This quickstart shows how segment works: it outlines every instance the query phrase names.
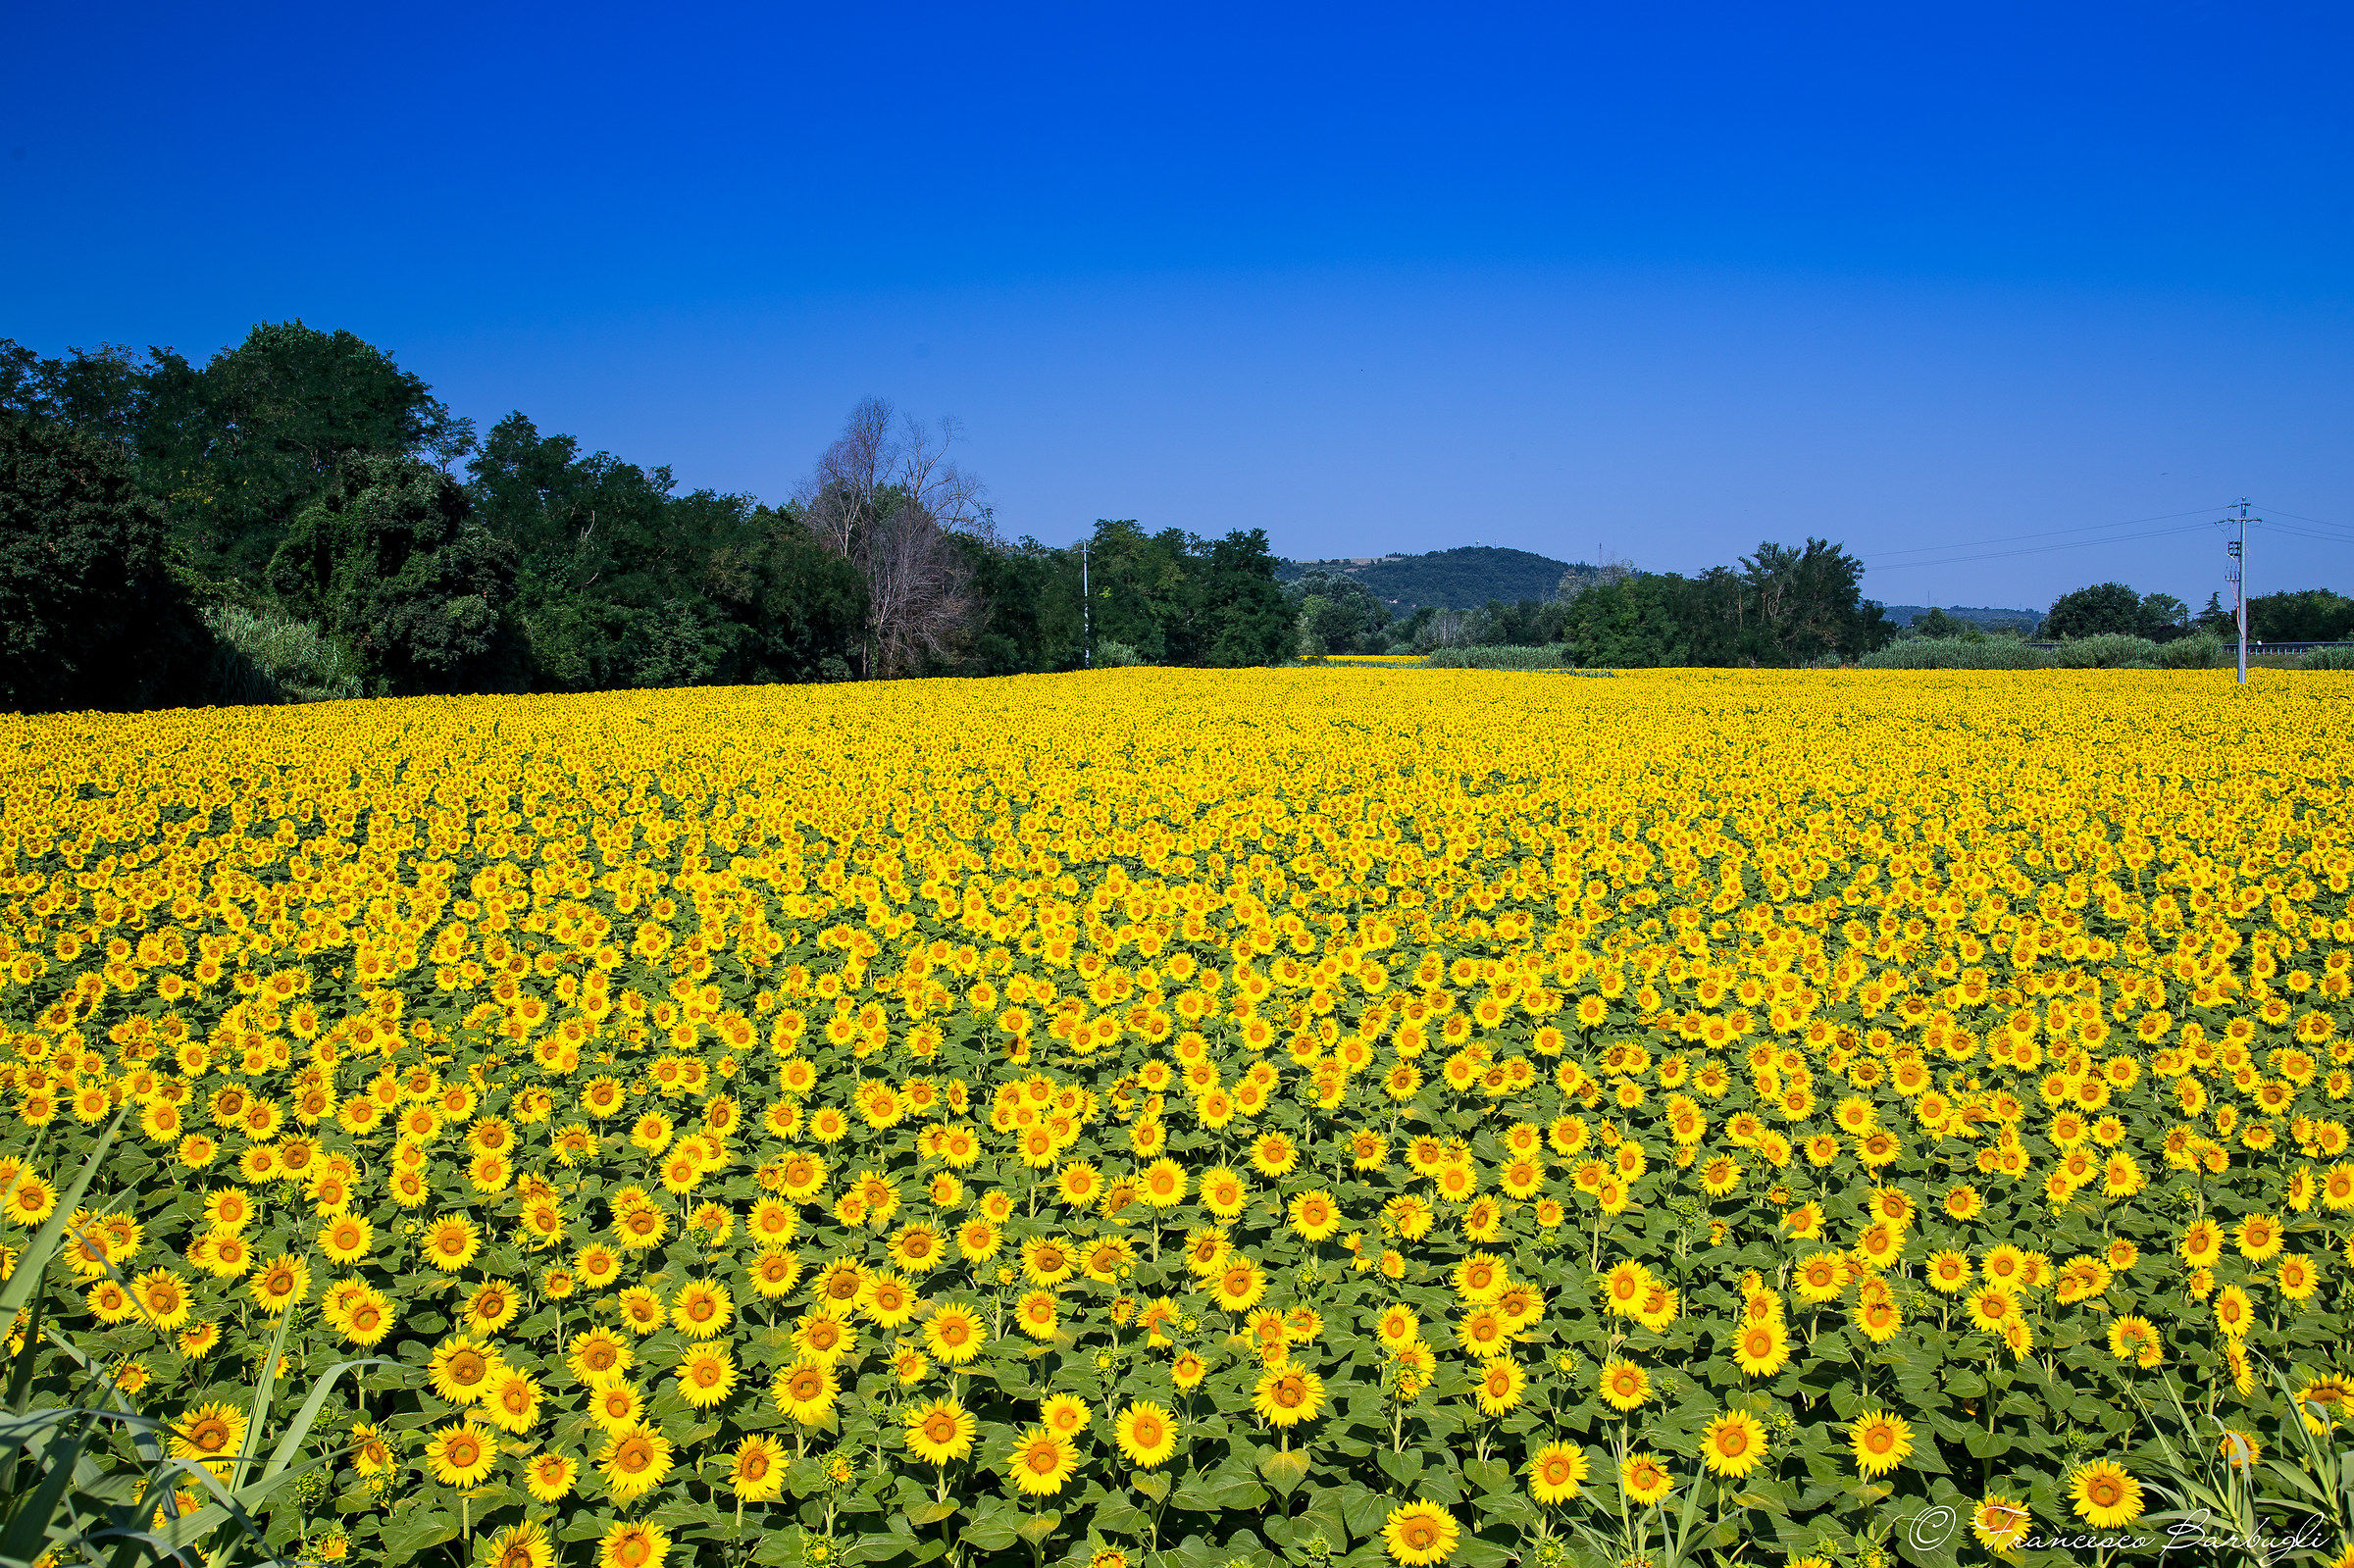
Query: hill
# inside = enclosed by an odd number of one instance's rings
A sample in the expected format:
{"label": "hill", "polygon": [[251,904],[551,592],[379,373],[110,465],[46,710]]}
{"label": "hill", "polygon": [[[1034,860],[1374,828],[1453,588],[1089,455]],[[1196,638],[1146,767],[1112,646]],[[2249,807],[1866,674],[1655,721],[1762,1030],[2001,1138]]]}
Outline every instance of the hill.
{"label": "hill", "polygon": [[1278,580],[1291,582],[1312,570],[1352,575],[1401,615],[1423,605],[1458,609],[1480,608],[1494,598],[1510,604],[1524,599],[1551,600],[1570,563],[1517,549],[1490,546],[1467,546],[1416,555],[1278,563]]}
{"label": "hill", "polygon": [[[2031,628],[2042,621],[2043,612],[2035,610],[1977,607],[1944,606],[1944,613],[1951,617],[1984,626],[2022,622]],[[1890,604],[1883,607],[1890,621],[1901,627],[1929,612],[1930,606]]]}

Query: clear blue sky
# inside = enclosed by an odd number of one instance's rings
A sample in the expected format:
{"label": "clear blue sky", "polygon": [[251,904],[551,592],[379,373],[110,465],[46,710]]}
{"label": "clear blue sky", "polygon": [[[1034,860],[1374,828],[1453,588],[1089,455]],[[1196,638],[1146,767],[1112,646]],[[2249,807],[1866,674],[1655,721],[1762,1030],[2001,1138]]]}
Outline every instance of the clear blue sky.
{"label": "clear blue sky", "polygon": [[959,418],[1003,528],[1060,542],[1102,514],[1209,532],[1259,525],[1288,555],[1367,554],[1478,541],[1686,571],[1817,531],[1873,559],[1867,590],[1889,602],[2029,604],[2105,577],[2200,600],[2223,580],[2214,531],[1925,569],[1888,551],[2209,510],[2237,496],[2340,527],[2259,537],[2255,587],[2354,582],[2354,110],[2346,69],[2354,27],[2341,4],[2058,6],[1413,8],[1170,7],[15,7],[0,51],[0,331],[47,351],[109,340],[208,353],[261,320],[296,317],[377,340],[485,425],[510,409],[698,485],[782,497],[861,395]]}

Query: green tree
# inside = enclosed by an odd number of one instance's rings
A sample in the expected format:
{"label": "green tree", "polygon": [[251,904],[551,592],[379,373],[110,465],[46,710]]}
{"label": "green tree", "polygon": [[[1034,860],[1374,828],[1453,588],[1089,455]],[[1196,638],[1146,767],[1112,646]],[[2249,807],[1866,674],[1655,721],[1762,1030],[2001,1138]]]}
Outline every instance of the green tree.
{"label": "green tree", "polygon": [[16,711],[142,708],[194,699],[211,647],[187,594],[169,567],[167,527],[160,510],[138,492],[123,453],[100,439],[19,414],[0,414],[0,706]]}
{"label": "green tree", "polygon": [[2143,596],[2124,583],[2110,582],[2074,590],[2056,599],[2038,630],[2043,637],[2065,640],[2114,633],[2163,640],[2179,632],[2189,619],[2188,607],[2178,598],[2162,592]]}
{"label": "green tree", "polygon": [[290,611],[314,620],[357,655],[371,691],[392,694],[492,690],[521,684],[526,678],[521,641],[508,618],[517,573],[516,550],[476,524],[466,492],[450,476],[429,463],[396,457],[358,457],[345,460],[332,483],[291,522],[268,566],[268,583]]}

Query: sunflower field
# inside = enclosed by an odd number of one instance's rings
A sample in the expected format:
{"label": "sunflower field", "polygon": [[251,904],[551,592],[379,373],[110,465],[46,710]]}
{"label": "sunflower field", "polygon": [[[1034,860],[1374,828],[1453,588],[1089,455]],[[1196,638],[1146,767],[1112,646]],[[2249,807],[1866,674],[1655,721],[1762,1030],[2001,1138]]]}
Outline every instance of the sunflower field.
{"label": "sunflower field", "polygon": [[289,1560],[636,1568],[685,1564],[1357,1564],[1955,1562],[2140,1519],[2177,1408],[2276,1444],[2283,1375],[2327,1407],[2354,1372],[2354,700],[2328,677],[2183,674],[1638,673],[1617,678],[1330,669],[1177,672],[0,720],[0,1236],[9,1265],[55,1212],[74,1211],[43,1283],[34,1403],[110,1391],[170,1425],[174,1453],[211,1470],[252,1447],[274,1342],[284,1404],[347,1360],[306,1443],[322,1464],[273,1497],[264,1528]]}

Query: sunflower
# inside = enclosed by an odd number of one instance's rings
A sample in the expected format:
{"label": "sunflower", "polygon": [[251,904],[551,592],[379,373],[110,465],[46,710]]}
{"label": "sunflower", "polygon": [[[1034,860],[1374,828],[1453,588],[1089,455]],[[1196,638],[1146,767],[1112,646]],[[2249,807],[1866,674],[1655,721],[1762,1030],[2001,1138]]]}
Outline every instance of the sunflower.
{"label": "sunflower", "polygon": [[521,1305],[521,1294],[503,1280],[488,1280],[478,1285],[470,1294],[463,1309],[465,1327],[470,1337],[485,1338],[507,1326],[516,1317]]}
{"label": "sunflower", "polygon": [[614,1500],[626,1503],[650,1492],[666,1478],[672,1468],[673,1452],[671,1441],[657,1429],[640,1423],[609,1436],[597,1461]]}
{"label": "sunflower", "polygon": [[729,1465],[729,1486],[742,1502],[759,1503],[773,1500],[781,1494],[786,1477],[787,1457],[783,1446],[774,1439],[760,1433],[743,1438],[732,1456]]}
{"label": "sunflower", "polygon": [[1476,1387],[1476,1400],[1481,1413],[1491,1416],[1499,1416],[1510,1412],[1520,1404],[1527,1378],[1517,1362],[1508,1357],[1489,1362]]}
{"label": "sunflower", "polygon": [[427,1262],[442,1273],[454,1274],[473,1259],[480,1246],[480,1236],[473,1222],[461,1215],[449,1215],[437,1220],[428,1227],[420,1242],[421,1249]]}
{"label": "sunflower", "polygon": [[928,1350],[944,1364],[953,1367],[963,1365],[978,1355],[988,1337],[985,1322],[970,1308],[960,1304],[947,1304],[935,1309],[925,1328],[925,1343]]}
{"label": "sunflower", "polygon": [[725,1401],[738,1384],[738,1370],[730,1352],[723,1348],[699,1345],[689,1351],[675,1373],[680,1392],[690,1405],[699,1410],[707,1410]]}
{"label": "sunflower", "polygon": [[171,1451],[175,1457],[202,1463],[224,1482],[244,1442],[247,1425],[244,1412],[227,1403],[207,1403],[181,1416],[172,1427]]}
{"label": "sunflower", "polygon": [[1114,1435],[1117,1446],[1130,1463],[1140,1468],[1151,1469],[1167,1461],[1175,1450],[1177,1432],[1174,1418],[1164,1406],[1149,1401],[1135,1401],[1125,1407],[1114,1420]]}
{"label": "sunflower", "polygon": [[637,1385],[616,1372],[591,1385],[588,1408],[591,1423],[604,1433],[617,1434],[637,1425],[643,1415],[645,1407],[644,1395]]}
{"label": "sunflower", "polygon": [[1884,1412],[1870,1410],[1850,1423],[1851,1445],[1860,1473],[1868,1479],[1894,1471],[1912,1452],[1912,1439],[1909,1425],[1903,1418]]}
{"label": "sunflower", "polygon": [[978,1428],[977,1418],[954,1397],[938,1398],[910,1412],[905,1419],[906,1441],[910,1451],[919,1459],[937,1466],[969,1457]]}
{"label": "sunflower", "polygon": [[322,1251],[334,1262],[347,1265],[357,1262],[366,1255],[373,1243],[373,1228],[369,1221],[358,1216],[345,1214],[331,1218],[319,1232],[319,1244]]}
{"label": "sunflower", "polygon": [[1638,1364],[1621,1358],[1613,1358],[1603,1365],[1600,1371],[1600,1392],[1607,1403],[1622,1413],[1630,1412],[1640,1406],[1649,1396],[1651,1387],[1648,1372]]}
{"label": "sunflower", "polygon": [[1261,1376],[1254,1389],[1253,1408],[1262,1419],[1279,1428],[1287,1428],[1316,1418],[1324,1401],[1324,1385],[1317,1374],[1288,1363],[1268,1368]]}
{"label": "sunflower", "polygon": [[1544,1445],[1532,1456],[1527,1469],[1532,1496],[1539,1504],[1554,1505],[1572,1500],[1579,1494],[1588,1473],[1588,1460],[1583,1450],[1574,1444],[1557,1442]]}
{"label": "sunflower", "polygon": [[480,1407],[485,1417],[509,1434],[529,1433],[537,1423],[541,1391],[536,1379],[523,1372],[508,1368],[495,1381],[488,1396]]}
{"label": "sunflower", "polygon": [[1663,1498],[1673,1486],[1673,1477],[1656,1455],[1641,1450],[1625,1456],[1620,1465],[1620,1485],[1627,1497],[1638,1504],[1647,1506]]}
{"label": "sunflower", "polygon": [[499,1530],[486,1542],[479,1560],[487,1568],[553,1568],[554,1550],[544,1528],[539,1523],[528,1521]]}
{"label": "sunflower", "polygon": [[290,1306],[306,1298],[310,1283],[310,1275],[306,1262],[290,1253],[280,1255],[254,1274],[248,1282],[251,1293],[265,1312],[274,1315],[283,1313]]}
{"label": "sunflower", "polygon": [[708,1281],[691,1281],[680,1290],[671,1306],[670,1316],[672,1324],[683,1333],[696,1339],[706,1339],[723,1332],[734,1318],[733,1301],[725,1285]]}
{"label": "sunflower", "polygon": [[525,1489],[534,1500],[544,1503],[558,1501],[571,1493],[578,1476],[578,1465],[574,1459],[550,1452],[541,1452],[527,1462],[523,1470]]}
{"label": "sunflower", "polygon": [[1005,1462],[1009,1476],[1020,1492],[1042,1497],[1058,1492],[1076,1468],[1077,1451],[1066,1438],[1042,1428],[1034,1428],[1017,1439]]}
{"label": "sunflower", "polygon": [[592,1386],[627,1373],[634,1362],[634,1351],[629,1342],[609,1330],[596,1328],[575,1335],[569,1344],[568,1363],[574,1375],[582,1382]]}
{"label": "sunflower", "polygon": [[1764,1429],[1754,1416],[1744,1411],[1729,1411],[1713,1418],[1702,1432],[1702,1457],[1711,1473],[1738,1480],[1749,1475],[1764,1458],[1766,1442]]}
{"label": "sunflower", "polygon": [[2142,1517],[2144,1499],[2140,1485],[2120,1466],[2110,1461],[2098,1461],[2078,1467],[2072,1473],[2069,1490],[2075,1513],[2095,1529],[2112,1530],[2128,1525]]}
{"label": "sunflower", "polygon": [[1293,1230],[1308,1242],[1319,1242],[1329,1238],[1341,1228],[1343,1216],[1339,1206],[1328,1192],[1319,1189],[1296,1195],[1289,1206],[1289,1221]]}
{"label": "sunflower", "polygon": [[1746,1324],[1735,1335],[1733,1347],[1736,1364],[1745,1377],[1767,1378],[1779,1372],[1788,1360],[1788,1334],[1778,1320],[1765,1320]]}
{"label": "sunflower", "polygon": [[609,1527],[600,1540],[597,1556],[597,1568],[663,1568],[672,1542],[663,1527],[648,1523],[620,1521]]}
{"label": "sunflower", "polygon": [[831,1364],[805,1359],[796,1362],[778,1373],[772,1385],[772,1398],[791,1418],[802,1425],[815,1425],[825,1420],[834,1407],[838,1387]]}
{"label": "sunflower", "polygon": [[1999,1492],[1988,1492],[1973,1509],[1970,1517],[1970,1527],[1976,1540],[1991,1552],[2006,1552],[2026,1531],[2031,1517],[2025,1504]]}
{"label": "sunflower", "polygon": [[427,1371],[435,1391],[448,1403],[473,1404],[486,1397],[502,1364],[491,1351],[466,1338],[444,1340],[432,1353]]}
{"label": "sunflower", "polygon": [[1232,1262],[1221,1269],[1212,1283],[1212,1291],[1219,1307],[1230,1313],[1247,1312],[1264,1296],[1266,1288],[1265,1277],[1254,1263],[1245,1260]]}
{"label": "sunflower", "polygon": [[1052,1395],[1042,1401],[1039,1425],[1065,1438],[1075,1438],[1092,1426],[1092,1414],[1086,1402],[1072,1395]]}
{"label": "sunflower", "polygon": [[425,1449],[425,1464],[435,1480],[445,1486],[468,1487],[478,1485],[488,1476],[497,1455],[494,1436],[486,1429],[469,1420],[443,1427],[429,1440]]}
{"label": "sunflower", "polygon": [[1460,1536],[1458,1525],[1447,1508],[1432,1502],[1418,1500],[1390,1510],[1384,1521],[1381,1540],[1390,1558],[1407,1568],[1445,1562],[1455,1554]]}
{"label": "sunflower", "polygon": [[863,1290],[860,1303],[861,1310],[880,1327],[888,1330],[899,1328],[913,1316],[919,1303],[915,1291],[906,1282],[896,1275],[885,1273],[872,1277]]}
{"label": "sunflower", "polygon": [[136,1301],[139,1312],[154,1329],[167,1332],[178,1329],[187,1320],[190,1310],[190,1298],[185,1283],[169,1269],[158,1268],[142,1274],[131,1283],[130,1293]]}
{"label": "sunflower", "polygon": [[793,1343],[803,1359],[818,1361],[831,1365],[848,1355],[854,1346],[856,1333],[844,1319],[820,1306],[804,1312],[796,1321],[793,1335]]}

